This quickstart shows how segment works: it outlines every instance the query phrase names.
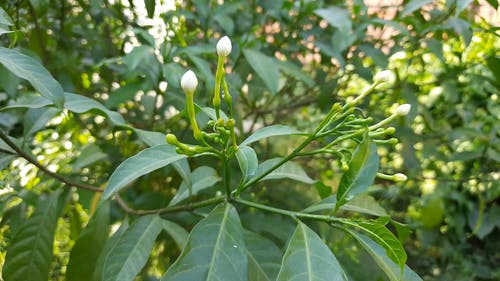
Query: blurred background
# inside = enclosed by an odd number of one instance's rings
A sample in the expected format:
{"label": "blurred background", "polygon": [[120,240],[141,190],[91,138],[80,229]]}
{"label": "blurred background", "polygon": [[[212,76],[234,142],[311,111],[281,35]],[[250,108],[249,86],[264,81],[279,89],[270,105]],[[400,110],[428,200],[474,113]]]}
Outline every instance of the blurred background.
{"label": "blurred background", "polygon": [[[360,107],[366,115],[380,121],[391,112],[393,103],[409,103],[413,107],[409,115],[393,124],[399,142],[395,147],[379,145],[382,173],[406,173],[408,181],[400,184],[378,179],[369,191],[396,221],[408,224],[412,231],[403,237],[410,267],[426,280],[500,280],[500,42],[498,1],[456,0],[333,1],[287,0],[206,0],[181,1],[155,0],[2,0],[2,7],[15,23],[8,34],[0,23],[1,46],[14,46],[39,60],[63,86],[65,90],[93,98],[122,114],[126,121],[139,129],[169,133],[174,132],[185,142],[193,142],[184,113],[184,97],[178,81],[187,68],[193,69],[201,82],[195,98],[198,104],[207,106],[213,88],[216,63],[215,44],[220,37],[228,35],[234,45],[227,67],[229,87],[235,100],[239,139],[259,128],[273,124],[286,124],[302,130],[311,130],[335,102],[345,102],[360,93],[378,71],[389,69],[395,72],[398,82],[392,87],[369,96]],[[119,162],[144,148],[135,133],[117,128],[98,112],[78,114],[41,108],[0,111],[0,128],[14,137],[23,137],[23,142],[50,169],[96,186],[103,186]],[[0,150],[0,201],[2,220],[0,227],[0,262],[3,258],[10,231],[5,226],[9,221],[22,220],[22,214],[39,193],[53,184],[53,180],[37,172],[34,165]],[[319,180],[315,188],[306,189],[291,182],[261,187],[252,195],[297,210],[321,199],[323,188],[335,189],[342,173],[340,159],[311,159],[302,162],[310,176]],[[83,224],[87,221],[93,198],[91,192],[79,191],[79,203],[71,205],[59,222],[51,280],[60,280],[72,246]],[[136,188],[124,194],[136,208],[163,208],[176,191],[163,186],[178,186],[180,179],[163,170],[140,179]],[[347,239],[333,235],[328,242],[355,280],[384,280],[379,271],[364,253]],[[21,103],[23,94],[31,91],[27,84],[0,67],[0,107]],[[256,150],[267,155],[282,155],[294,145],[292,137],[258,144]],[[162,271],[170,261],[159,261],[159,251],[152,253],[149,271]],[[249,228],[258,229],[260,217],[248,218]],[[22,208],[12,208],[20,201],[27,202]],[[281,229],[294,226],[284,221]]]}

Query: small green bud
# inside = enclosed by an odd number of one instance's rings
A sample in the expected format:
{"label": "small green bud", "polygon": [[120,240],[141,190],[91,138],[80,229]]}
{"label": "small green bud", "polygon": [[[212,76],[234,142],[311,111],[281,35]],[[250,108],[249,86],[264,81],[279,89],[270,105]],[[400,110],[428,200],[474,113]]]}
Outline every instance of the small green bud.
{"label": "small green bud", "polygon": [[178,140],[175,135],[171,134],[167,134],[166,137],[166,141],[167,143],[172,145],[176,145],[178,144]]}
{"label": "small green bud", "polygon": [[396,129],[393,127],[389,127],[385,129],[385,133],[389,135],[391,135],[395,133]]}

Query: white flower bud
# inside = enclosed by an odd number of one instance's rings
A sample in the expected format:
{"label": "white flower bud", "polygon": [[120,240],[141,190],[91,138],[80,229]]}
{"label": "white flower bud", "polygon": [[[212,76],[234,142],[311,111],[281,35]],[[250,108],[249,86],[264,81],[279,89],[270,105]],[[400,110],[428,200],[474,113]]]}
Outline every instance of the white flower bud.
{"label": "white flower bud", "polygon": [[190,70],[189,70],[182,76],[181,80],[180,85],[181,83],[181,88],[186,92],[193,93],[195,90],[198,84],[198,81],[196,76],[194,72]]}
{"label": "white flower bud", "polygon": [[398,182],[404,182],[408,180],[406,179],[408,179],[406,175],[401,173],[397,173],[393,175],[395,181]]}
{"label": "white flower bud", "polygon": [[230,40],[229,37],[225,36],[218,41],[218,42],[216,46],[218,56],[226,57],[230,54],[232,49],[232,45]]}
{"label": "white flower bud", "polygon": [[410,112],[411,106],[410,104],[401,104],[403,105],[399,105],[396,110],[397,115],[401,116],[405,116]]}
{"label": "white flower bud", "polygon": [[395,82],[396,78],[394,73],[390,70],[385,70],[375,74],[374,78],[373,76],[374,82],[381,83],[385,83],[392,84]]}

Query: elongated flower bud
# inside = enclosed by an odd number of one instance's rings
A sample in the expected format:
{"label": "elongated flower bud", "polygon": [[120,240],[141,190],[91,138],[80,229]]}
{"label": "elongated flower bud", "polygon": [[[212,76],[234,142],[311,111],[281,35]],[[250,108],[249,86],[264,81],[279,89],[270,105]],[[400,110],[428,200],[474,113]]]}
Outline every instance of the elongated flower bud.
{"label": "elongated flower bud", "polygon": [[401,116],[405,116],[409,113],[411,109],[411,105],[409,104],[401,104],[403,105],[399,105],[396,110],[397,115]]}
{"label": "elongated flower bud", "polygon": [[216,46],[218,56],[226,57],[230,54],[232,49],[232,45],[230,40],[229,37],[225,36],[218,41],[218,42]]}
{"label": "elongated flower bud", "polygon": [[396,173],[395,175],[394,173],[394,177],[395,181],[400,182],[404,182],[408,180],[406,179],[408,179],[406,175],[401,173]]}
{"label": "elongated flower bud", "polygon": [[394,83],[396,79],[394,73],[390,70],[385,70],[375,74],[374,79],[373,77],[374,82],[381,83],[388,83],[392,84]]}
{"label": "elongated flower bud", "polygon": [[181,87],[185,93],[193,93],[195,90],[198,84],[198,81],[196,76],[194,72],[190,70],[189,70],[182,76],[181,81]]}

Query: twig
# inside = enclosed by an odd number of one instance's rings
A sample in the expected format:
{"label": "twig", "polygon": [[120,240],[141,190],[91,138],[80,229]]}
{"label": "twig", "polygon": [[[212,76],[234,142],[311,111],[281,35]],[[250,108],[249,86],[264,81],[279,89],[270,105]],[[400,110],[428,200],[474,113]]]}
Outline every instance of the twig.
{"label": "twig", "polygon": [[178,212],[185,211],[189,211],[203,207],[212,205],[223,202],[225,200],[225,196],[221,196],[215,197],[205,200],[194,203],[188,203],[190,204],[168,207],[159,209],[147,210],[137,210],[129,207],[118,194],[114,196],[116,201],[124,211],[130,214],[138,215],[157,214],[173,213]]}
{"label": "twig", "polygon": [[72,181],[60,175],[49,170],[43,165],[34,158],[25,152],[9,139],[9,137],[0,130],[0,138],[10,147],[15,151],[17,155],[25,159],[37,167],[43,172],[48,175],[70,186],[73,186],[79,188],[97,192],[102,192],[103,190],[97,187],[93,186]]}

